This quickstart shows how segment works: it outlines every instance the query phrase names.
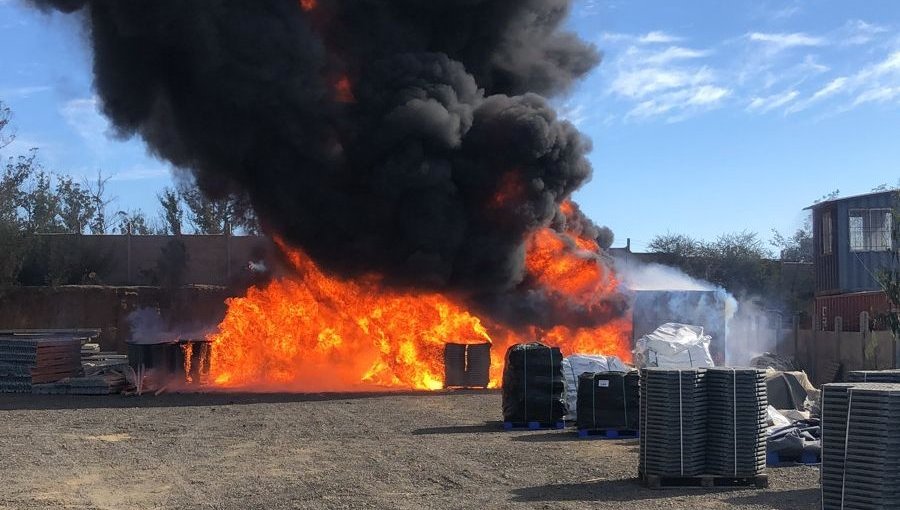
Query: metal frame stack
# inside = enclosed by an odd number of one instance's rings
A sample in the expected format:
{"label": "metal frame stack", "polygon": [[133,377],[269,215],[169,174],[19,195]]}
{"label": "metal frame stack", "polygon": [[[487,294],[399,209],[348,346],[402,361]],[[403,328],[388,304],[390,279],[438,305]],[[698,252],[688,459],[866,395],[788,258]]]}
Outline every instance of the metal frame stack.
{"label": "metal frame stack", "polygon": [[47,383],[79,375],[82,369],[81,362],[81,339],[69,336],[3,335],[0,339],[0,392],[26,393],[31,392],[34,384]]}
{"label": "metal frame stack", "polygon": [[739,478],[756,476],[762,473],[766,466],[766,445],[767,405],[765,371],[751,368],[723,368],[707,368],[706,377],[708,410],[707,415],[707,449],[706,466],[707,474]]}
{"label": "metal frame stack", "polygon": [[858,371],[851,371],[848,375],[848,382],[855,383],[900,383],[900,370],[886,370],[868,371],[864,370]]}
{"label": "metal frame stack", "polygon": [[848,384],[828,384],[823,387],[823,411],[822,510],[867,510],[900,508],[900,427],[896,426],[900,418],[900,384],[874,383],[852,383]]}
{"label": "metal frame stack", "polygon": [[644,368],[641,373],[640,454],[639,471],[642,477],[656,476],[663,477],[690,477],[704,474],[706,459],[706,434],[707,395],[705,381],[706,372],[703,368],[685,370],[654,368]]}

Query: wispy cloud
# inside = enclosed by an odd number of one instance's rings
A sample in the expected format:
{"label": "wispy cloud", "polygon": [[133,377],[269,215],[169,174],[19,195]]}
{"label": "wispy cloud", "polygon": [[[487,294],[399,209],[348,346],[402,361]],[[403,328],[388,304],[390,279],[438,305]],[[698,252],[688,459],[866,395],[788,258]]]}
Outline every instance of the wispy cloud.
{"label": "wispy cloud", "polygon": [[801,32],[789,33],[773,33],[754,32],[747,34],[748,40],[763,44],[770,52],[775,53],[797,47],[808,47],[823,46],[828,43],[824,38],[810,35]]}
{"label": "wispy cloud", "polygon": [[872,102],[886,102],[898,97],[896,89],[900,88],[900,51],[894,51],[881,61],[864,67],[854,74],[834,78],[806,99],[796,103],[785,112],[789,114],[797,113],[830,98],[849,96],[853,98],[849,105],[842,106],[839,110],[846,111],[860,105]]}
{"label": "wispy cloud", "polygon": [[614,57],[611,66],[614,70],[607,92],[631,103],[628,112],[621,118],[628,119],[645,119],[665,115],[668,120],[685,118],[699,111],[714,108],[732,93],[731,89],[718,83],[717,74],[705,63],[714,51],[707,49],[699,49],[671,43],[684,39],[661,31],[655,31],[639,35],[617,34],[615,40],[628,42],[627,46],[617,54],[613,52]]}
{"label": "wispy cloud", "polygon": [[34,85],[32,86],[26,86],[2,89],[0,89],[0,99],[24,99],[32,96],[38,94],[52,90],[52,86],[42,85]]}
{"label": "wispy cloud", "polygon": [[96,152],[102,152],[109,142],[110,124],[102,115],[99,110],[99,97],[73,99],[64,103],[60,109],[60,113],[72,129]]}
{"label": "wispy cloud", "polygon": [[848,21],[842,28],[835,33],[835,38],[843,45],[863,45],[869,43],[879,35],[890,31],[889,29],[883,26],[866,22],[862,20],[857,19]]}
{"label": "wispy cloud", "polygon": [[121,172],[116,173],[110,177],[110,181],[133,181],[164,178],[170,176],[170,169],[164,166],[156,167],[149,167],[137,166]]}
{"label": "wispy cloud", "polygon": [[779,108],[789,103],[794,100],[799,96],[799,92],[795,90],[789,90],[782,93],[763,97],[754,97],[746,108],[747,111],[757,113],[766,113],[777,108]]}
{"label": "wispy cloud", "polygon": [[605,32],[601,34],[601,40],[608,42],[621,42],[644,45],[657,44],[665,44],[678,42],[684,39],[667,33],[662,31],[652,31],[644,34],[629,34],[623,33]]}

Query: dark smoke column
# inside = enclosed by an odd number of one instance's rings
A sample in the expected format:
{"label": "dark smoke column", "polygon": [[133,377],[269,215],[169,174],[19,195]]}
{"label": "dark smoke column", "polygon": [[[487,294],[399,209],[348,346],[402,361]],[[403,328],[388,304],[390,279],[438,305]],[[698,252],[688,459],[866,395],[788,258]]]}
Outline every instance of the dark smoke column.
{"label": "dark smoke column", "polygon": [[275,0],[264,1],[142,0],[32,0],[38,7],[83,12],[93,46],[95,82],[105,113],[123,135],[139,134],[157,155],[193,172],[201,189],[211,196],[246,193],[268,231],[303,249],[325,268],[346,275],[377,271],[396,283],[481,294],[511,291],[522,281],[524,243],[530,231],[553,224],[560,204],[591,176],[591,168],[585,157],[591,145],[570,123],[560,120],[544,98],[562,91],[599,62],[597,50],[559,29],[570,8],[568,0]]}

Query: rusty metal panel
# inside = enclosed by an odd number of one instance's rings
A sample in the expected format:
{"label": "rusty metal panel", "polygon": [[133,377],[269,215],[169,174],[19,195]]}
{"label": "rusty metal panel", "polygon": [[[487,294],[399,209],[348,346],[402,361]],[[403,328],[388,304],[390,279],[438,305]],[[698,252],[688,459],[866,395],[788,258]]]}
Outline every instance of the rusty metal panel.
{"label": "rusty metal panel", "polygon": [[875,292],[865,292],[827,296],[820,296],[816,298],[816,320],[820,326],[816,329],[827,331],[833,331],[836,317],[842,317],[844,331],[860,331],[860,323],[859,319],[862,312],[868,312],[870,317],[874,322],[873,329],[879,330],[886,329],[886,324],[878,317],[890,310],[890,305],[885,292],[879,291]]}

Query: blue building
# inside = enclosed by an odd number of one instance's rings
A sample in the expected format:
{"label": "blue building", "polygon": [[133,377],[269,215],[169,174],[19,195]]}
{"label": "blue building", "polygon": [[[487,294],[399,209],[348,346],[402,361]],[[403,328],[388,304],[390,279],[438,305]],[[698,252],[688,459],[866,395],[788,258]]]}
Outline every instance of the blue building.
{"label": "blue building", "polygon": [[834,317],[843,317],[843,330],[859,330],[859,314],[865,310],[874,319],[889,309],[888,301],[878,279],[880,273],[892,267],[895,251],[899,248],[893,242],[892,230],[895,226],[894,212],[900,202],[900,194],[896,189],[824,201],[811,206],[813,227],[816,309],[815,319],[818,329],[834,330]]}

